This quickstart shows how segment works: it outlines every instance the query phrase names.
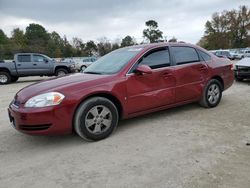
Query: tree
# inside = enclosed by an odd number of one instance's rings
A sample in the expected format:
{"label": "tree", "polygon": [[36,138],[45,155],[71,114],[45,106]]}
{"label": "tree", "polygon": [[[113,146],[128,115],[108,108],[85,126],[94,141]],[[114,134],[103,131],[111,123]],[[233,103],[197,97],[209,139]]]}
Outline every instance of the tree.
{"label": "tree", "polygon": [[174,36],[167,42],[177,42],[177,38],[175,38]]}
{"label": "tree", "polygon": [[8,42],[8,38],[5,33],[4,33],[2,29],[0,29],[0,45],[6,44]]}
{"label": "tree", "polygon": [[106,37],[99,39],[99,43],[97,45],[99,55],[102,56],[112,51],[112,45]]}
{"label": "tree", "polygon": [[84,49],[87,55],[89,56],[93,56],[98,50],[97,45],[93,42],[95,41],[88,41],[86,44]]}
{"label": "tree", "polygon": [[40,26],[42,25],[32,23],[31,25],[30,23],[28,27],[26,27],[25,37],[27,38],[27,45],[29,46],[29,50],[32,51],[43,53],[47,52],[46,51],[46,45],[48,44],[49,36],[49,35],[43,26]]}
{"label": "tree", "polygon": [[8,59],[12,58],[12,49],[13,45],[12,47],[10,39],[7,36],[3,31],[3,30],[0,29],[0,60],[3,59],[7,58]]}
{"label": "tree", "polygon": [[129,35],[127,36],[126,37],[122,39],[121,46],[122,47],[130,46],[135,45],[135,43],[134,39],[130,36]]}
{"label": "tree", "polygon": [[147,27],[147,29],[144,29],[143,32],[143,37],[147,39],[151,43],[157,42],[160,39],[162,39],[163,32],[158,29],[158,24],[157,22],[153,20],[150,20],[145,23],[145,24]]}
{"label": "tree", "polygon": [[246,28],[250,23],[250,10],[245,6],[240,6],[238,10],[222,11],[224,12],[219,13],[215,13],[212,15],[212,19],[207,21],[205,25],[205,30],[204,35],[198,43],[203,47],[208,49],[233,48],[240,48],[249,46],[249,36],[247,32],[247,28]]}
{"label": "tree", "polygon": [[64,47],[63,40],[57,32],[53,31],[53,32],[49,34],[49,38],[47,46],[47,50],[46,55],[47,53],[50,57],[54,57],[57,58],[62,56],[63,55],[63,51],[62,53]]}

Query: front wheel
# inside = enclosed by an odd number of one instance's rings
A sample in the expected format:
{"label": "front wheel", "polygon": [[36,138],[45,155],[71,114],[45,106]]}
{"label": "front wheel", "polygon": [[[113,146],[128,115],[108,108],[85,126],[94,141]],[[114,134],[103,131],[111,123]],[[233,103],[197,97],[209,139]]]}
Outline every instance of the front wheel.
{"label": "front wheel", "polygon": [[107,137],[113,132],[116,127],[118,123],[119,117],[117,109],[115,105],[109,100],[105,98],[101,97],[94,97],[87,100],[80,105],[77,110],[75,115],[74,122],[74,128],[77,134],[84,139],[90,141],[97,141],[103,139]]}
{"label": "front wheel", "polygon": [[215,79],[213,79],[209,81],[204,89],[203,94],[203,95],[200,101],[200,105],[206,108],[211,108],[215,107],[220,103],[222,95],[222,83]]}
{"label": "front wheel", "polygon": [[69,73],[68,72],[67,70],[63,68],[60,68],[56,70],[55,75],[58,76],[63,76]]}
{"label": "front wheel", "polygon": [[81,65],[80,72],[82,72],[87,68],[84,64],[82,67]]}

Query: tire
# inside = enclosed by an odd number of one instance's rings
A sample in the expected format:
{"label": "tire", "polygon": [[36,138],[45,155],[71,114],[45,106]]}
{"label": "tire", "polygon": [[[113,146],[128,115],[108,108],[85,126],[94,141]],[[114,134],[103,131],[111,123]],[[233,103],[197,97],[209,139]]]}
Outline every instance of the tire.
{"label": "tire", "polygon": [[58,76],[63,76],[67,74],[68,74],[68,70],[67,70],[63,68],[60,68],[56,70],[55,75]]}
{"label": "tire", "polygon": [[11,79],[12,82],[16,82],[19,78],[20,77],[12,76]]}
{"label": "tire", "polygon": [[81,65],[80,72],[82,72],[87,68],[84,64],[82,67]]}
{"label": "tire", "polygon": [[93,97],[81,103],[76,112],[74,118],[74,129],[77,134],[82,138],[88,141],[96,141],[101,140],[106,138],[114,131],[117,126],[119,118],[118,111],[116,107],[111,101],[106,98],[100,97]]}
{"label": "tire", "polygon": [[244,78],[236,77],[235,76],[235,80],[238,82],[242,82]]}
{"label": "tire", "polygon": [[204,89],[203,91],[203,95],[199,103],[200,103],[200,105],[206,108],[211,108],[215,107],[220,103],[222,96],[222,89],[223,91],[222,83],[219,81],[215,79],[211,79],[207,84]]}
{"label": "tire", "polygon": [[0,72],[0,83],[1,85],[5,84],[9,84],[11,81],[11,77],[9,73],[4,71]]}

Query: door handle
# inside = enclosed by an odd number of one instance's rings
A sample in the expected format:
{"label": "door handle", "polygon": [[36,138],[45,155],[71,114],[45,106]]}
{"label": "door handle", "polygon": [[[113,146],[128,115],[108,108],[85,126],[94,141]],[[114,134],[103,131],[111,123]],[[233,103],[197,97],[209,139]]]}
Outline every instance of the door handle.
{"label": "door handle", "polygon": [[21,64],[17,64],[17,66],[21,66]]}
{"label": "door handle", "polygon": [[32,64],[36,66],[37,64],[36,63]]}

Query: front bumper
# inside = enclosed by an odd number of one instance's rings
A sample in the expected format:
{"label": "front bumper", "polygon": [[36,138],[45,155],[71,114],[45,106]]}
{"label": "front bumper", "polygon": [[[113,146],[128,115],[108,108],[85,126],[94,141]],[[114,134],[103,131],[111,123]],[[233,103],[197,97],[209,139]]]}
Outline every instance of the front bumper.
{"label": "front bumper", "polygon": [[72,117],[73,117],[69,111],[69,108],[66,106],[59,107],[57,106],[52,107],[36,108],[27,108],[21,107],[23,106],[18,107],[12,102],[9,106],[8,111],[9,119],[13,127],[20,132],[32,135],[55,135],[70,134],[72,131]]}
{"label": "front bumper", "polygon": [[236,78],[250,78],[250,66],[249,68],[243,69],[238,69],[234,70],[234,74]]}

